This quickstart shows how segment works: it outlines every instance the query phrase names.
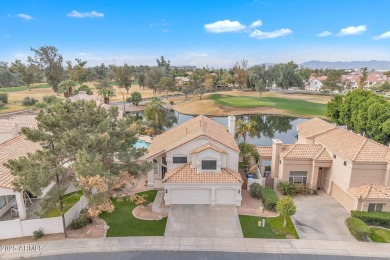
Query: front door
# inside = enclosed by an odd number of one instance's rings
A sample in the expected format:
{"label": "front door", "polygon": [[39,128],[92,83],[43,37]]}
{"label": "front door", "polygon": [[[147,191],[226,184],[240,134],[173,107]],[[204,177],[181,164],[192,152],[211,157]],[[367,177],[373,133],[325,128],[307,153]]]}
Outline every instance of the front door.
{"label": "front door", "polygon": [[322,187],[323,173],[323,169],[324,168],[320,167],[318,172],[317,185],[317,189],[321,189]]}
{"label": "front door", "polygon": [[161,170],[162,174],[162,178],[163,180],[167,171],[167,167],[168,166],[162,165]]}

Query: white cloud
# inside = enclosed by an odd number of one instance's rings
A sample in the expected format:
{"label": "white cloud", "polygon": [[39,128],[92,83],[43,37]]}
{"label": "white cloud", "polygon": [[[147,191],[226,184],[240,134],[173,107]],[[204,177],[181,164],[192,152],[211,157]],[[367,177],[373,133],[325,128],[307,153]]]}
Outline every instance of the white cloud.
{"label": "white cloud", "polygon": [[77,18],[95,18],[104,17],[104,15],[105,14],[94,11],[88,12],[81,12],[74,10],[73,11],[67,14],[67,16]]}
{"label": "white cloud", "polygon": [[27,21],[33,19],[33,17],[27,14],[19,13],[21,14],[17,14],[16,16]]}
{"label": "white cloud", "polygon": [[257,20],[253,22],[252,23],[249,27],[250,28],[255,28],[261,26],[262,26],[262,21],[261,20]]}
{"label": "white cloud", "polygon": [[325,37],[330,36],[333,34],[329,31],[324,31],[316,35],[319,37]]}
{"label": "white cloud", "polygon": [[80,52],[75,54],[78,56],[87,56],[90,54],[86,52]]}
{"label": "white cloud", "polygon": [[26,56],[27,55],[23,53],[19,53],[15,55],[15,58],[20,59],[18,58],[22,58]]}
{"label": "white cloud", "polygon": [[372,38],[375,40],[389,39],[390,37],[390,31],[388,31],[378,36]]}
{"label": "white cloud", "polygon": [[242,30],[246,28],[246,26],[237,21],[223,20],[212,23],[204,25],[205,30],[212,33],[234,32],[237,32]]}
{"label": "white cloud", "polygon": [[285,36],[291,34],[293,31],[287,28],[285,29],[281,29],[269,32],[263,32],[259,30],[254,30],[249,36],[253,38],[260,39],[270,39]]}
{"label": "white cloud", "polygon": [[358,35],[363,33],[367,30],[367,26],[365,25],[361,25],[357,26],[352,26],[341,29],[339,33],[336,35],[339,36],[354,35]]}

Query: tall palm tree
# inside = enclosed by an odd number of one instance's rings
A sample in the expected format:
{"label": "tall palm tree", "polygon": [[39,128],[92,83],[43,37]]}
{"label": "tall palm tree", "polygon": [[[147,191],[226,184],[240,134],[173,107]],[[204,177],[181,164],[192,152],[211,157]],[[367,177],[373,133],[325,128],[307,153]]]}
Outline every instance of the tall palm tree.
{"label": "tall palm tree", "polygon": [[236,122],[236,130],[235,137],[237,138],[242,137],[244,142],[245,143],[246,143],[246,139],[249,134],[250,137],[254,137],[256,134],[256,122],[252,121],[246,122],[241,119]]}
{"label": "tall palm tree", "polygon": [[110,96],[111,97],[115,96],[115,92],[112,86],[105,80],[103,80],[96,82],[95,85],[98,91],[98,94],[103,97],[104,101],[105,104],[109,104],[110,100]]}
{"label": "tall palm tree", "polygon": [[164,119],[159,115],[163,115],[164,110],[163,103],[160,98],[154,96],[148,104],[145,110],[145,117],[150,121],[154,120],[155,122],[155,126],[157,134],[158,132],[158,131],[163,122],[160,122]]}

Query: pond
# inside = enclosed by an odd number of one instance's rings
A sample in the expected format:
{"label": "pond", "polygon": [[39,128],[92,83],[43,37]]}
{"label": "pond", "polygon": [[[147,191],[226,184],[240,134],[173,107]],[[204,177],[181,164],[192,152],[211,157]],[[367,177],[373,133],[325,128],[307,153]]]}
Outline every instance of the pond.
{"label": "pond", "polygon": [[[251,120],[257,122],[256,132],[256,136],[252,138],[247,136],[247,143],[258,145],[272,145],[272,139],[280,139],[282,142],[290,144],[295,143],[296,138],[297,134],[296,128],[297,124],[298,124],[306,121],[310,119],[302,118],[298,118],[286,116],[272,115],[249,115],[245,116],[236,116],[237,120],[241,118],[245,120]],[[168,130],[191,119],[196,116],[187,115],[179,113],[173,110],[166,110],[166,123],[164,127],[167,131]],[[222,117],[209,117],[219,123],[227,126],[228,121],[226,116]],[[238,143],[243,141],[241,139],[237,139]]]}

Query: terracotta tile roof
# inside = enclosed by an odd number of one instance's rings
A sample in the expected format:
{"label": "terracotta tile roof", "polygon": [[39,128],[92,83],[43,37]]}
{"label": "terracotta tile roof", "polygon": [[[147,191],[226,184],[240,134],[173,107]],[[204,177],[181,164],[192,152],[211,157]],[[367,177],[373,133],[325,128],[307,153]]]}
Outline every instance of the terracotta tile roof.
{"label": "terracotta tile roof", "polygon": [[196,153],[202,152],[203,151],[207,149],[212,149],[220,153],[224,153],[227,154],[227,151],[224,150],[209,143],[206,144],[198,148],[193,150],[192,152],[191,150],[191,154]]}
{"label": "terracotta tile roof", "polygon": [[242,183],[243,181],[239,173],[226,168],[222,168],[221,172],[215,173],[217,172],[200,172],[198,173],[196,168],[192,168],[189,163],[179,167],[168,172],[162,182],[171,183],[235,183],[239,182]]}
{"label": "terracotta tile roof", "polygon": [[322,145],[320,144],[296,144],[289,147],[291,148],[280,153],[280,156],[286,158],[310,159],[316,159],[322,153],[324,149]]}
{"label": "terracotta tile roof", "polygon": [[354,197],[364,199],[385,199],[390,200],[390,188],[385,186],[381,184],[365,184],[360,186],[349,189],[348,192],[354,196]]}
{"label": "terracotta tile roof", "polygon": [[9,169],[3,165],[6,162],[10,159],[16,159],[23,156],[27,155],[28,153],[32,153],[40,149],[41,149],[41,144],[26,140],[24,136],[21,135],[0,144],[0,187],[3,188],[12,189],[12,182],[15,177],[11,173]]}
{"label": "terracotta tile roof", "polygon": [[329,154],[324,147],[323,149],[318,152],[318,154],[313,157],[314,160],[319,161],[333,161],[333,160]]}
{"label": "terracotta tile roof", "polygon": [[205,116],[200,115],[162,134],[155,137],[151,145],[148,150],[147,158],[149,158],[156,155],[173,149],[183,144],[202,136],[205,136],[217,142],[238,152],[240,151],[235,140],[231,134],[228,131],[226,127],[212,120]]}
{"label": "terracotta tile roof", "polygon": [[9,121],[16,123],[21,124],[27,125],[31,127],[37,127],[38,124],[36,119],[36,115],[17,115],[10,118],[9,117]]}
{"label": "terracotta tile roof", "polygon": [[8,133],[12,132],[12,131],[16,126],[16,124],[15,123],[8,120],[2,119],[0,121],[0,133]]}
{"label": "terracotta tile roof", "polygon": [[299,130],[298,134],[307,137],[313,137],[315,141],[325,146],[332,151],[339,154],[349,161],[364,162],[390,162],[390,148],[365,137],[361,136],[342,128],[340,128],[318,118],[315,118],[298,125]]}
{"label": "terracotta tile roof", "polygon": [[318,118],[314,118],[312,119],[307,121],[299,124],[297,125],[298,133],[298,134],[307,138],[310,138],[335,128],[337,128],[338,127]]}
{"label": "terracotta tile roof", "polygon": [[258,153],[260,157],[267,157],[271,158],[272,156],[272,146],[260,146],[256,147]]}

